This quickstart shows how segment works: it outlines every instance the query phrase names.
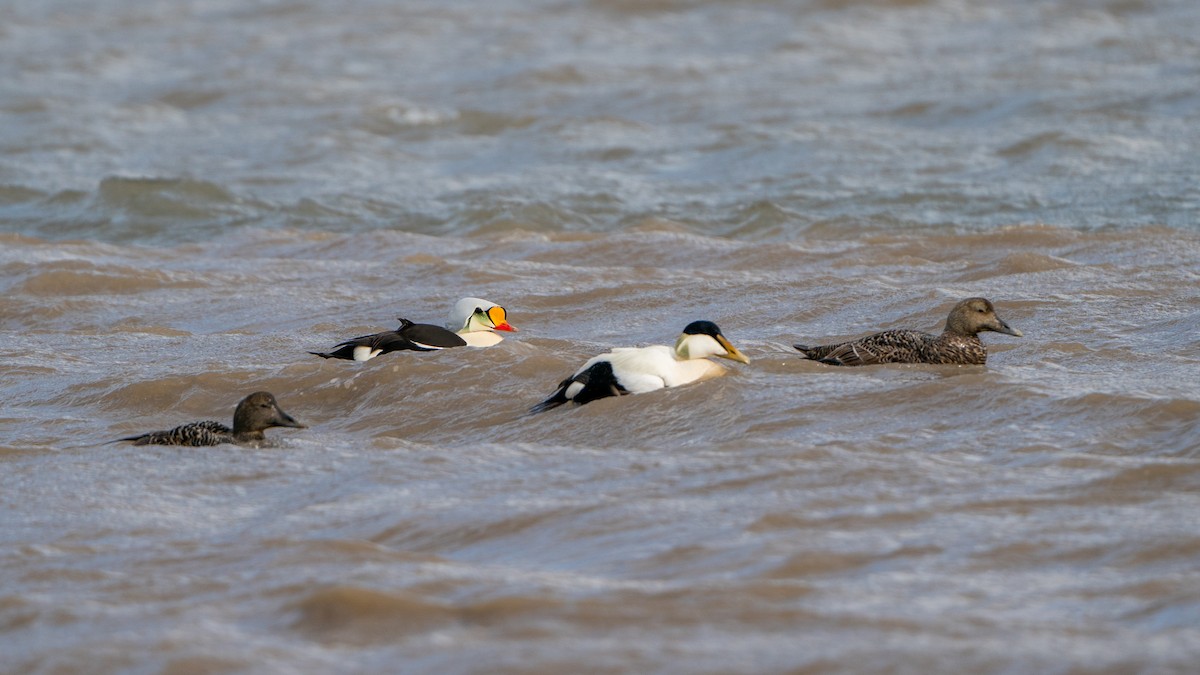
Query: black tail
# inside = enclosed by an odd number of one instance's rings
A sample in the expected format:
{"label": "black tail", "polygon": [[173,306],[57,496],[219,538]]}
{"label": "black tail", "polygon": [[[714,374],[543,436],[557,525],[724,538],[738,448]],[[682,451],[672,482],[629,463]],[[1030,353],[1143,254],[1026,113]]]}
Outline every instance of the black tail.
{"label": "black tail", "polygon": [[105,444],[112,444],[122,442],[127,442],[132,441],[136,445],[146,445],[150,443],[150,438],[159,432],[150,432],[142,434],[112,440],[104,443]]}
{"label": "black tail", "polygon": [[818,358],[814,353],[815,349],[810,347],[806,345],[798,344],[794,344],[793,347],[805,355],[805,357],[814,360]]}
{"label": "black tail", "polygon": [[327,359],[334,358],[348,360],[354,360],[354,345],[348,345],[329,353],[313,352],[308,352],[308,353]]}
{"label": "black tail", "polygon": [[553,395],[541,402],[533,406],[528,410],[528,414],[535,414],[547,411],[561,406],[569,401],[565,394],[567,388],[573,380],[568,378],[558,388]]}

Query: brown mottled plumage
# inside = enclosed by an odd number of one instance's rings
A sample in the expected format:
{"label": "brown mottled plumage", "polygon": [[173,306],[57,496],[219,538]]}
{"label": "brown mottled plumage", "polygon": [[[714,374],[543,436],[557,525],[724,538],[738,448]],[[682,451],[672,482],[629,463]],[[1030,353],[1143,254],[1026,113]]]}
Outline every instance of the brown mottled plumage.
{"label": "brown mottled plumage", "polygon": [[981,365],[986,363],[987,349],[978,336],[979,331],[993,331],[1019,337],[1023,334],[999,318],[989,300],[977,297],[964,300],[956,304],[949,314],[944,331],[939,335],[904,329],[886,331],[847,342],[813,347],[797,344],[793,346],[808,358],[829,364],[850,366],[893,363]]}
{"label": "brown mottled plumage", "polygon": [[232,429],[218,422],[212,421],[195,422],[179,426],[169,430],[157,431],[119,439],[119,441],[133,441],[135,445],[153,444],[191,446],[208,446],[226,443],[247,444],[257,444],[265,440],[264,430],[273,427],[306,428],[280,408],[274,396],[267,392],[256,392],[244,398],[238,405],[235,411]]}

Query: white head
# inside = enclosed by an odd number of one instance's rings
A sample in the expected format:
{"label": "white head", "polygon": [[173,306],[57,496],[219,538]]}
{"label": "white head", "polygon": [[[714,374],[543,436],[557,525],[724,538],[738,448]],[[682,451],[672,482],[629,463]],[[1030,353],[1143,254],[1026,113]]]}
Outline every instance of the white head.
{"label": "white head", "polygon": [[506,322],[506,310],[502,307],[489,301],[478,298],[464,298],[456,303],[451,311],[447,326],[450,330],[460,333],[465,333],[477,331],[516,331],[516,328]]}
{"label": "white head", "polygon": [[698,359],[713,356],[730,359],[748,364],[750,360],[728,341],[723,335],[715,323],[708,321],[695,321],[688,325],[677,340],[675,350],[677,357],[682,360]]}

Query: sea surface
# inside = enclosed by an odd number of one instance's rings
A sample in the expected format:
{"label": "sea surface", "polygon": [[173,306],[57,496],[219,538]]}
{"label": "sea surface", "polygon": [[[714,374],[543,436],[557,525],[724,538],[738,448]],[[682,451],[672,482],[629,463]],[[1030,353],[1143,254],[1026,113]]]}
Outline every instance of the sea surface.
{"label": "sea surface", "polygon": [[[724,0],[4,0],[0,23],[0,673],[369,673],[1194,673],[1200,661],[1200,7],[1194,0]],[[525,415],[586,359],[614,347],[672,343],[686,323],[708,318],[753,361],[696,385]],[[1024,338],[987,333],[988,365],[837,368],[801,359],[793,347],[902,327],[938,332],[956,300],[984,295]],[[396,327],[397,316],[439,325],[466,295],[501,303],[518,330],[494,348],[392,353],[360,364],[310,356],[348,338]],[[228,423],[238,399],[265,389],[309,429],[271,429],[266,447],[138,447],[110,440],[205,418]]]}

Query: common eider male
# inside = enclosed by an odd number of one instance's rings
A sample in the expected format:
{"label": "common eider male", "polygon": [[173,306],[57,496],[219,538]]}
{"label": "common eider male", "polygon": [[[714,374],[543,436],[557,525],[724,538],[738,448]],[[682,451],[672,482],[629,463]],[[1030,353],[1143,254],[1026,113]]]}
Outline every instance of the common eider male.
{"label": "common eider male", "polygon": [[889,330],[848,342],[811,347],[800,344],[793,345],[808,358],[832,365],[853,366],[892,363],[981,365],[986,363],[987,349],[977,334],[983,331],[992,331],[1019,337],[1023,334],[998,317],[991,302],[985,298],[975,297],[960,301],[950,311],[944,330],[939,336],[908,329]]}
{"label": "common eider male", "polygon": [[432,351],[468,345],[487,346],[500,342],[502,338],[494,334],[492,330],[516,331],[505,320],[505,309],[492,302],[475,298],[465,298],[456,304],[450,315],[449,329],[430,324],[419,324],[400,317],[401,326],[395,330],[357,337],[340,343],[330,352],[309,352],[324,358],[335,358],[358,361],[367,361],[381,354],[401,350]]}
{"label": "common eider male", "polygon": [[307,428],[280,408],[274,396],[267,392],[256,392],[241,400],[235,410],[232,429],[216,421],[201,421],[178,426],[170,430],[156,431],[120,439],[118,441],[131,441],[136,445],[146,445],[151,444],[189,446],[208,446],[230,443],[247,445],[260,443],[265,440],[264,430],[274,427]]}
{"label": "common eider male", "polygon": [[673,347],[658,345],[641,348],[617,348],[608,353],[593,357],[571,376],[560,383],[557,390],[548,398],[530,409],[531,414],[552,409],[570,401],[582,404],[605,397],[640,393],[681,385],[723,374],[724,368],[706,358],[712,356],[729,359],[748,364],[750,360],[728,341],[715,323],[708,321],[696,321],[687,325]]}

